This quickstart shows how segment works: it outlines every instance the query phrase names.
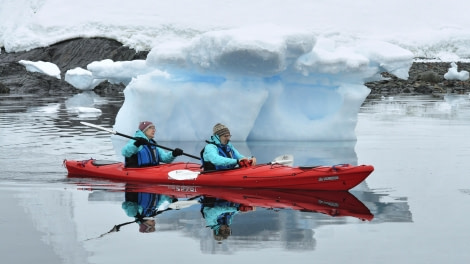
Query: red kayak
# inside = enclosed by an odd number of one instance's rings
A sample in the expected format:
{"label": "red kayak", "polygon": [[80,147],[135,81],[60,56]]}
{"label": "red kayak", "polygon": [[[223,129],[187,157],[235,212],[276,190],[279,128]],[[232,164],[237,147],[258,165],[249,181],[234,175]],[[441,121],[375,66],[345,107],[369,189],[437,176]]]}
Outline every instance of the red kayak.
{"label": "red kayak", "polygon": [[[250,211],[257,207],[271,209],[289,209],[307,212],[315,212],[337,217],[351,216],[363,220],[371,221],[374,216],[366,206],[358,199],[353,195],[347,191],[317,191],[295,190],[256,189],[234,188],[221,188],[198,186],[166,185],[148,184],[134,183],[136,184],[128,184],[117,189],[112,187],[112,191],[139,192],[161,194],[167,195],[179,199],[174,204],[180,205],[184,208],[198,203],[197,200],[191,200],[197,197],[211,197],[221,199],[240,204],[244,210]],[[95,186],[87,184],[79,183],[81,189],[89,191],[104,189],[102,185]],[[106,186],[105,190],[111,186]]]}
{"label": "red kayak", "polygon": [[362,165],[356,166],[348,164],[329,166],[301,167],[292,167],[276,163],[262,164],[248,167],[206,172],[201,171],[200,164],[188,162],[178,162],[149,167],[137,168],[125,168],[123,162],[106,162],[93,159],[87,160],[63,160],[69,176],[95,178],[102,178],[130,182],[143,182],[190,186],[207,186],[253,188],[287,189],[296,190],[330,190],[341,191],[351,189],[366,179],[375,169],[370,165]]}

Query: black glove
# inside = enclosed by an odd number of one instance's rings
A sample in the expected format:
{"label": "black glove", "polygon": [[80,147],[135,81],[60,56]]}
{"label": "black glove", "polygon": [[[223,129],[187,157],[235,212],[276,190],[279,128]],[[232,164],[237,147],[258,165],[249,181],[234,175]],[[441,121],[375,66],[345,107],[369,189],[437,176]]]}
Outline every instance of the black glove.
{"label": "black glove", "polygon": [[172,152],[172,154],[174,157],[181,156],[183,154],[183,150],[179,148],[175,148]]}
{"label": "black glove", "polygon": [[142,145],[148,144],[149,142],[149,141],[141,137],[139,137],[135,138],[135,140],[134,144],[137,148],[138,147]]}

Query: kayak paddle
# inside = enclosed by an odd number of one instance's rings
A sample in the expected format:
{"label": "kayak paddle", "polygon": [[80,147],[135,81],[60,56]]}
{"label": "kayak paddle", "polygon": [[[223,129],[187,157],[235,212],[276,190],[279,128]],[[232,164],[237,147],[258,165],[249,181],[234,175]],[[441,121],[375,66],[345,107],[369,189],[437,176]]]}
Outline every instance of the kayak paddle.
{"label": "kayak paddle", "polygon": [[[168,208],[160,211],[155,212],[155,216],[165,211],[170,210],[178,210],[186,208],[198,203],[200,202],[196,199],[200,197],[201,196],[197,196],[190,198],[187,200],[179,200],[169,204]],[[86,239],[85,241],[96,239],[100,238],[110,233],[117,232],[119,232],[121,227],[127,225],[138,222],[139,220],[140,219],[135,219],[137,220],[127,222],[120,224],[116,225],[109,231],[99,236],[100,237]]]}
{"label": "kayak paddle", "polygon": [[[193,180],[197,178],[198,177],[200,173],[199,171],[195,171],[183,169],[179,169],[181,170],[174,170],[169,172],[168,174],[169,178],[177,180]],[[279,164],[287,166],[293,166],[293,164],[294,156],[290,154],[286,154],[277,157],[272,161],[267,164]]]}
{"label": "kayak paddle", "polygon": [[[112,134],[136,140],[136,138],[125,134],[120,133],[111,129],[106,128],[98,125],[86,122],[80,122],[81,124],[108,132]],[[175,150],[164,146],[162,146],[157,144],[149,143],[150,144],[161,148],[167,150],[172,151]],[[195,159],[200,160],[200,158],[196,156],[189,154],[184,153],[181,155],[184,155]]]}

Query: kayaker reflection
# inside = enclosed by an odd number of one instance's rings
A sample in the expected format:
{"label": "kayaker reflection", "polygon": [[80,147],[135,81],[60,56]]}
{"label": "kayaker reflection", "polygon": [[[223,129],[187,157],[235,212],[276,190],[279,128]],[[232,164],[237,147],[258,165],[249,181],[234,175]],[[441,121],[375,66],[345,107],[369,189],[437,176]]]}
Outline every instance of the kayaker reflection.
{"label": "kayaker reflection", "polygon": [[204,197],[199,200],[201,204],[201,211],[202,215],[205,220],[206,226],[212,229],[214,238],[215,240],[220,242],[228,238],[231,234],[231,226],[233,218],[237,213],[242,212],[252,211],[255,209],[251,206],[247,206],[221,199],[217,198],[209,197]]}
{"label": "kayaker reflection", "polygon": [[125,167],[142,167],[159,165],[159,162],[170,163],[178,156],[183,155],[183,150],[179,148],[167,152],[160,148],[155,146],[156,142],[154,139],[156,128],[152,122],[148,121],[144,121],[139,123],[138,129],[135,133],[134,137],[136,140],[132,139],[122,148],[121,152],[125,159]]}
{"label": "kayaker reflection", "polygon": [[235,168],[238,165],[242,167],[251,166],[256,165],[256,158],[254,157],[248,158],[243,155],[232,145],[230,141],[231,137],[230,130],[224,125],[218,122],[213,128],[213,134],[210,139],[211,140],[206,140],[206,146],[201,151],[201,158],[204,171],[227,169]]}
{"label": "kayaker reflection", "polygon": [[140,192],[125,192],[125,200],[122,204],[122,208],[129,217],[135,217],[135,222],[139,224],[139,232],[146,233],[150,233],[155,231],[155,216],[165,211],[170,210],[169,205],[177,201],[177,199],[166,195],[150,193]]}

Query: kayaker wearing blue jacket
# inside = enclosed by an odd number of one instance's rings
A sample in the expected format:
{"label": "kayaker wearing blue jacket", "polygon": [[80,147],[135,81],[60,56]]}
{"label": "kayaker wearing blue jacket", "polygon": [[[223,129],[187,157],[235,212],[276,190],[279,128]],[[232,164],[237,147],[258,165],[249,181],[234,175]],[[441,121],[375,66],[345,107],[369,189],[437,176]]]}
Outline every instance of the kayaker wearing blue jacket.
{"label": "kayaker wearing blue jacket", "polygon": [[183,150],[176,148],[171,152],[167,152],[158,147],[155,146],[156,142],[153,138],[154,138],[156,130],[155,125],[149,121],[144,121],[139,123],[139,130],[137,130],[134,136],[136,140],[132,139],[122,148],[121,152],[125,159],[125,167],[142,167],[159,165],[159,162],[170,163],[178,156],[183,155]]}
{"label": "kayaker wearing blue jacket", "polygon": [[202,215],[206,222],[206,227],[212,228],[215,241],[220,241],[228,238],[231,234],[231,226],[234,215],[240,212],[246,212],[255,210],[252,206],[247,206],[240,204],[217,198],[209,197],[204,197],[200,199],[201,206],[201,210]]}
{"label": "kayaker wearing blue jacket", "polygon": [[201,212],[206,222],[206,227],[212,228],[215,241],[216,240],[219,241],[226,239],[230,236],[231,232],[230,226],[232,223],[233,216],[238,213],[239,209],[239,205],[228,201],[222,200],[216,200],[209,206],[202,202]]}
{"label": "kayaker wearing blue jacket", "polygon": [[166,195],[150,193],[140,192],[126,192],[125,196],[125,200],[122,204],[122,208],[129,217],[133,217],[137,220],[135,222],[139,224],[139,231],[144,233],[155,232],[155,221],[154,217],[160,213],[170,209],[169,205],[177,200],[177,199]]}
{"label": "kayaker wearing blue jacket", "polygon": [[210,140],[205,142],[208,143],[201,152],[201,158],[204,170],[215,170],[235,168],[236,166],[241,164],[241,161],[245,161],[243,163],[248,163],[252,165],[256,165],[256,157],[247,158],[238,152],[237,150],[230,142],[231,135],[229,129],[224,125],[218,122],[213,128],[213,134]]}

